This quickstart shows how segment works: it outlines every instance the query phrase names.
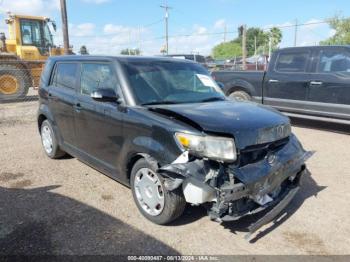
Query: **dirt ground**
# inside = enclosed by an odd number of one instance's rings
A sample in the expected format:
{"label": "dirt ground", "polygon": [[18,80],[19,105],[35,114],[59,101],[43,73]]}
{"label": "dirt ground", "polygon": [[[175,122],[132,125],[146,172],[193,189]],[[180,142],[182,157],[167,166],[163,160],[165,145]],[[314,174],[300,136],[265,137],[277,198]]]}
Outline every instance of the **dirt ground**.
{"label": "dirt ground", "polygon": [[350,135],[322,130],[312,127],[292,127],[306,149],[315,151],[315,155],[309,160],[308,165],[311,175],[304,176],[302,189],[286,210],[287,214],[275,224],[270,223],[250,241],[245,241],[246,226],[258,217],[243,218],[239,221],[222,224],[210,221],[203,208],[189,206],[183,216],[176,222],[168,226],[155,225],[143,218],[134,204],[130,190],[73,158],[51,160],[44,155],[36,126],[35,117],[38,102],[32,102],[0,104],[0,254],[171,254],[299,254],[350,254]]}

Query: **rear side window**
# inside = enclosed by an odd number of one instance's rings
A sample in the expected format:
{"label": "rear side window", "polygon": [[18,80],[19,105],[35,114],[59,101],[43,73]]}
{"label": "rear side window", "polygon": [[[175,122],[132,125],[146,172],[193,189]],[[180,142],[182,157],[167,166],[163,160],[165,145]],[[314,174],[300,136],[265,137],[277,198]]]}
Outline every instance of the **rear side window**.
{"label": "rear side window", "polygon": [[321,52],[320,57],[318,68],[318,72],[323,73],[350,73],[350,57],[349,53],[340,51],[341,50],[326,50]]}
{"label": "rear side window", "polygon": [[55,74],[52,81],[52,85],[62,88],[67,88],[74,89],[76,84],[76,77],[78,68],[78,64],[74,63],[58,63],[56,67]]}
{"label": "rear side window", "polygon": [[275,70],[281,72],[305,72],[309,56],[309,52],[297,52],[291,53],[293,52],[290,52],[286,53],[280,53],[277,60],[275,67]]}
{"label": "rear side window", "polygon": [[81,80],[81,93],[86,95],[90,95],[94,91],[98,89],[111,89],[117,92],[117,86],[118,82],[110,64],[100,63],[82,63]]}

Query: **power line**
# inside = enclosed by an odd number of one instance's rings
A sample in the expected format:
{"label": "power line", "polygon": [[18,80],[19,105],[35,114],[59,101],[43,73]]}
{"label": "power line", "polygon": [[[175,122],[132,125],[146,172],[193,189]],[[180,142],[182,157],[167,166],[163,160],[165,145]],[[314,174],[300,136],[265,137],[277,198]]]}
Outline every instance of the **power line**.
{"label": "power line", "polygon": [[141,25],[142,28],[147,28],[157,24],[159,24],[163,22],[163,19],[159,19],[161,20],[158,20],[149,24],[143,25],[144,26]]}

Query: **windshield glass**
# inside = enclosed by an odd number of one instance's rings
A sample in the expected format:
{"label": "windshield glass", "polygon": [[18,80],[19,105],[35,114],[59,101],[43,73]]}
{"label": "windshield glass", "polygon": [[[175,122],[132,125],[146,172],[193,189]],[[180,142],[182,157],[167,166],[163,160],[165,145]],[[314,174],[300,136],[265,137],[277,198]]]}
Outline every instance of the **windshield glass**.
{"label": "windshield glass", "polygon": [[219,100],[224,100],[225,96],[215,82],[204,68],[198,64],[174,61],[147,61],[131,61],[121,62],[124,68],[137,104],[142,105],[152,104],[181,103],[194,103]]}
{"label": "windshield glass", "polygon": [[21,22],[21,29],[22,41],[23,45],[28,45],[41,46],[41,32],[40,28],[41,22],[36,20],[22,19]]}
{"label": "windshield glass", "polygon": [[21,19],[21,23],[20,29],[21,27],[22,44],[25,45],[30,46],[34,46],[38,47],[40,54],[44,55],[48,52],[50,47],[53,47],[53,39],[48,25],[47,22],[38,20],[30,19]]}

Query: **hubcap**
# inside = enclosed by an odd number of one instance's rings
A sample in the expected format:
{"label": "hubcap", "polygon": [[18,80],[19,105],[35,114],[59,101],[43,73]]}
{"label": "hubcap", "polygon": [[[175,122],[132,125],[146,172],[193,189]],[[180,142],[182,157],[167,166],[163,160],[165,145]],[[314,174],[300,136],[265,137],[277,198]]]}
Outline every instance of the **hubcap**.
{"label": "hubcap", "polygon": [[244,97],[239,94],[235,93],[231,93],[229,96],[229,98],[230,98],[234,100],[241,101],[245,101],[246,99]]}
{"label": "hubcap", "polygon": [[52,134],[50,128],[48,126],[44,126],[42,129],[41,133],[42,141],[45,151],[49,154],[52,152],[53,148]]}
{"label": "hubcap", "polygon": [[164,193],[163,186],[159,178],[151,169],[147,168],[143,168],[138,170],[135,176],[134,184],[135,194],[138,202],[144,211],[150,215],[155,216],[159,215],[162,211],[164,207]]}
{"label": "hubcap", "polygon": [[8,75],[2,75],[4,76],[0,76],[0,92],[7,95],[14,94],[16,93],[19,87],[19,85],[18,81],[14,76]]}

